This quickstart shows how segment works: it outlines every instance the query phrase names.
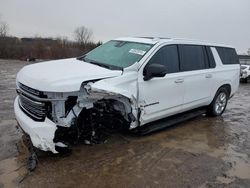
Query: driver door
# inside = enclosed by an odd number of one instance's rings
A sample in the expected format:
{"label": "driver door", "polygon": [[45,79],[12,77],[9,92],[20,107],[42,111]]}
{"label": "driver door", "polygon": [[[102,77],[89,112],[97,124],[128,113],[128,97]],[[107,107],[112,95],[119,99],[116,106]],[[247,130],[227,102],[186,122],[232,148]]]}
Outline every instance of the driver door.
{"label": "driver door", "polygon": [[[181,75],[179,71],[179,65],[178,50],[177,45],[167,45],[160,48],[151,58],[147,63],[147,64],[140,69],[138,78],[139,90],[139,104],[141,108],[141,115],[140,119],[141,125],[145,124],[149,122],[163,118],[177,113],[181,111],[184,98],[184,80]],[[167,74],[163,77],[154,77],[147,81],[143,81],[143,71],[148,65],[153,63],[158,64],[164,65],[167,70]]]}

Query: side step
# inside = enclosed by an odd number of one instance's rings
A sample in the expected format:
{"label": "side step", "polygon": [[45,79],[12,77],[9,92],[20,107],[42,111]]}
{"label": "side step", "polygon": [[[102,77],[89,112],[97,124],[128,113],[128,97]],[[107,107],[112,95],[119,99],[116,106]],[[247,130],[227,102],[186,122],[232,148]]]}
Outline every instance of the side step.
{"label": "side step", "polygon": [[163,129],[171,126],[182,122],[196,117],[205,113],[206,113],[206,110],[204,109],[197,109],[190,111],[176,115],[159,120],[153,122],[142,126],[135,129],[133,132],[138,135],[146,135],[154,132],[159,131]]}

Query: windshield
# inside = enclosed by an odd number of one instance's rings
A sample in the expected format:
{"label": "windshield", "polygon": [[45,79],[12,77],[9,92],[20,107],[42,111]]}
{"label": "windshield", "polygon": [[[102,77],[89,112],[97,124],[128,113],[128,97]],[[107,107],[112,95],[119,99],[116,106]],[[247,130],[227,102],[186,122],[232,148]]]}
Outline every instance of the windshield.
{"label": "windshield", "polygon": [[112,40],[102,45],[91,51],[82,58],[84,61],[102,66],[111,69],[122,69],[130,66],[136,62],[137,62],[151,49],[152,45],[150,44],[138,43],[134,42],[122,41]]}

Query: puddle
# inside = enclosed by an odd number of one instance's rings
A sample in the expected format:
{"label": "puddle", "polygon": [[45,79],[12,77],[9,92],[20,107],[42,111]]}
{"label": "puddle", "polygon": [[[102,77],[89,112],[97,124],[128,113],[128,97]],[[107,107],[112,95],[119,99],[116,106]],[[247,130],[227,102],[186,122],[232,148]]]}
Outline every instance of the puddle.
{"label": "puddle", "polygon": [[225,177],[217,177],[216,180],[221,183],[225,184],[229,184],[233,182],[234,180],[235,182],[235,178]]}
{"label": "puddle", "polygon": [[231,163],[232,167],[227,173],[228,176],[231,177],[237,177],[241,179],[250,179],[250,168],[249,159],[247,155],[242,153],[236,152],[233,148],[237,147],[236,146],[232,146],[230,145],[227,151],[227,155],[224,159],[229,162]]}
{"label": "puddle", "polygon": [[7,159],[0,161],[0,181],[3,185],[6,188],[12,188],[17,186],[18,184],[18,178],[20,177],[19,173],[19,169],[18,165],[17,160],[16,158],[11,158]]}

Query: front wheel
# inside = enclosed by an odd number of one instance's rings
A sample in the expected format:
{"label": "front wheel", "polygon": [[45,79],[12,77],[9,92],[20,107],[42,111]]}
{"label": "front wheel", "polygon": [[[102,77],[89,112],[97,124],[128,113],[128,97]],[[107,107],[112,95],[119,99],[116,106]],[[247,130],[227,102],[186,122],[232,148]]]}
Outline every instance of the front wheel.
{"label": "front wheel", "polygon": [[207,110],[207,114],[211,116],[218,116],[222,115],[226,108],[229,97],[229,94],[226,88],[223,87],[219,89],[216,94],[212,102],[209,106]]}

